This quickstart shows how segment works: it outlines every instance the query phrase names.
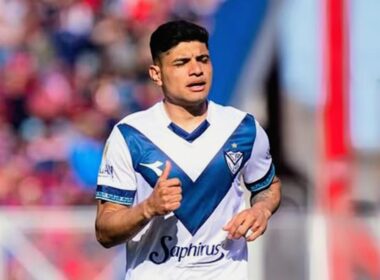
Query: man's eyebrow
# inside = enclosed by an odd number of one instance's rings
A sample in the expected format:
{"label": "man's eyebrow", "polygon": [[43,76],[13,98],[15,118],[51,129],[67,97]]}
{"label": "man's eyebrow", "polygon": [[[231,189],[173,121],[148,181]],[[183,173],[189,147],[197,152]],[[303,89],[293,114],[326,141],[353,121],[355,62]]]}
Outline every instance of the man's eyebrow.
{"label": "man's eyebrow", "polygon": [[209,57],[211,56],[209,54],[205,53],[206,54],[201,54],[197,56],[196,55],[196,59],[210,58]]}
{"label": "man's eyebrow", "polygon": [[[180,56],[182,57],[178,57],[173,60],[173,62],[180,61],[186,61],[191,59],[191,57],[187,56]],[[194,58],[196,59],[209,58],[210,56],[209,54],[205,53],[203,54],[198,55]]]}
{"label": "man's eyebrow", "polygon": [[196,57],[204,57],[204,56],[208,57],[211,55],[208,53],[204,53],[200,54]]}

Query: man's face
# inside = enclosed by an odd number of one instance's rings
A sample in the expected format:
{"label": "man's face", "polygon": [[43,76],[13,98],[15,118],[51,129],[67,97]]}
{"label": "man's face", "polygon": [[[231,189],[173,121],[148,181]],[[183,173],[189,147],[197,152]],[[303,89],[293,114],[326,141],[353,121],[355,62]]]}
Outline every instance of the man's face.
{"label": "man's face", "polygon": [[[195,106],[203,103],[207,98],[210,89],[212,77],[212,67],[208,50],[205,44],[198,41],[192,41],[190,42],[182,42],[176,46],[161,55],[159,59],[158,65],[151,66],[150,72],[152,78],[158,85],[162,87],[166,100],[177,105],[186,106]],[[153,70],[157,72],[152,75],[151,71]]]}

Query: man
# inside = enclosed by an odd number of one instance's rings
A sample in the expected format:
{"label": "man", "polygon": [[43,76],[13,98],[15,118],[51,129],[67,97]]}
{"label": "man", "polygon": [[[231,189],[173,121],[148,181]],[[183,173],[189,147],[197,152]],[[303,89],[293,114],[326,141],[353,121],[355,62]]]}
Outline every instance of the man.
{"label": "man", "polygon": [[[99,199],[96,223],[97,240],[106,248],[126,242],[127,252],[126,279],[247,279],[247,252],[246,241],[253,241],[264,232],[269,219],[280,204],[280,180],[276,177],[269,150],[268,139],[264,131],[252,116],[233,108],[220,106],[207,99],[212,79],[212,68],[208,47],[208,33],[203,27],[184,21],[174,21],[161,25],[151,36],[150,46],[154,64],[150,66],[149,73],[153,82],[162,88],[164,99],[149,109],[126,117],[115,126],[106,144],[98,179],[96,198]],[[245,209],[243,191],[240,185],[241,177],[252,194],[250,208]]]}

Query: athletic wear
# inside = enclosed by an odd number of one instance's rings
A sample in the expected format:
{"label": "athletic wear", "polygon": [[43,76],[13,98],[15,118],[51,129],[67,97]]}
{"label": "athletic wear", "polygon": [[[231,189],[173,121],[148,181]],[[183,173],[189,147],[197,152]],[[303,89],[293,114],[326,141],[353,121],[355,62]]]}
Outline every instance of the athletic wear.
{"label": "athletic wear", "polygon": [[166,160],[171,161],[172,167],[169,178],[179,177],[182,185],[182,199],[180,208],[165,216],[153,218],[149,224],[131,240],[127,242],[126,279],[200,279],[204,280],[233,279],[247,279],[247,248],[245,239],[227,240],[227,233],[222,229],[230,219],[246,207],[240,180],[243,179],[247,188],[252,192],[257,192],[269,187],[275,175],[275,171],[270,154],[267,135],[253,116],[231,107],[224,107],[209,101],[208,106],[207,118],[193,133],[188,133],[170,121],[161,101],[147,110],[127,116],[115,126],[105,146],[102,163],[99,171],[96,198],[121,204],[133,206],[145,200],[150,194],[163,170]]}

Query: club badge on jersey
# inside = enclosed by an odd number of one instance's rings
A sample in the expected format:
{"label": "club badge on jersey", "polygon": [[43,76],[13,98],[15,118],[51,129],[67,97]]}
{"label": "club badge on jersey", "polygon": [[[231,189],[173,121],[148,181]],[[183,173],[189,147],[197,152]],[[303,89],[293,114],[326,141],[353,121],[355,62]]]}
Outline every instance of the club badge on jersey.
{"label": "club badge on jersey", "polygon": [[225,158],[228,166],[232,174],[235,175],[236,173],[239,169],[243,161],[243,153],[239,151],[236,152],[230,151],[226,152],[225,153]]}

